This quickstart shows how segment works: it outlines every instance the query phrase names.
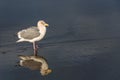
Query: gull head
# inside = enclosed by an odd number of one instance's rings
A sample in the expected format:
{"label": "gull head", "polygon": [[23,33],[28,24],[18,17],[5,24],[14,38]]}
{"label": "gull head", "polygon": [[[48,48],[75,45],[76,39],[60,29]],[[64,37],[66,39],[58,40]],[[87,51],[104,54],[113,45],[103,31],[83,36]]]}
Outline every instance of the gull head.
{"label": "gull head", "polygon": [[53,71],[50,69],[46,69],[48,70],[41,70],[40,72],[42,76],[45,76],[51,73]]}
{"label": "gull head", "polygon": [[39,20],[37,24],[38,28],[39,26],[43,26],[48,27],[50,25],[48,24],[44,21],[43,20]]}

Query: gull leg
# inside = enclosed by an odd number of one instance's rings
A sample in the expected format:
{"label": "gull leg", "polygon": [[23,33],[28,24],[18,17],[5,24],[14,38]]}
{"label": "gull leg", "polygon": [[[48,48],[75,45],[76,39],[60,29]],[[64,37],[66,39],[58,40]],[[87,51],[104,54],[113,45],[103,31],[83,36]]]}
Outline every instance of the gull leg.
{"label": "gull leg", "polygon": [[33,46],[34,52],[34,56],[37,56],[37,48],[35,42],[33,42]]}
{"label": "gull leg", "polygon": [[35,45],[36,56],[37,56],[38,50],[38,45]]}
{"label": "gull leg", "polygon": [[36,48],[38,51],[38,47],[39,48],[37,44],[36,43]]}

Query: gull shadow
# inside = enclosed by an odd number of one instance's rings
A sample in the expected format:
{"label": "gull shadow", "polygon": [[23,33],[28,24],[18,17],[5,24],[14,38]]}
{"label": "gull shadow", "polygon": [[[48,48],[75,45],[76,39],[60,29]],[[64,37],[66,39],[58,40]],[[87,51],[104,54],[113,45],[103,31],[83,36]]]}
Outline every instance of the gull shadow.
{"label": "gull shadow", "polygon": [[41,75],[44,76],[45,76],[51,73],[53,71],[49,68],[47,60],[43,57],[41,56],[31,56],[21,55],[17,56],[20,58],[20,62],[19,60],[18,65],[22,67],[29,68],[31,70],[39,70]]}

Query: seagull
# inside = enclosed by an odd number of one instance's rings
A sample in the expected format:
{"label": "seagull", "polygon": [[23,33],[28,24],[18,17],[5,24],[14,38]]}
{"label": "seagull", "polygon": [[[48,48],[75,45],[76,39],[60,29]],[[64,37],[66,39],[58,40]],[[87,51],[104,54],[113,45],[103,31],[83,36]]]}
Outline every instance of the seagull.
{"label": "seagull", "polygon": [[39,40],[43,39],[44,35],[45,37],[46,31],[46,27],[47,27],[50,25],[48,24],[44,21],[43,20],[39,20],[37,24],[37,26],[33,26],[26,29],[24,29],[18,32],[17,35],[19,39],[20,40],[15,41],[18,43],[19,42],[25,42],[23,41],[33,43],[34,55],[35,56],[37,56],[37,51],[38,47],[35,42],[37,41],[41,41]]}
{"label": "seagull", "polygon": [[20,64],[19,62],[20,66],[26,67],[32,70],[40,70],[41,75],[44,76],[49,74],[53,71],[49,68],[47,61],[44,57],[40,56],[31,56],[19,55],[20,60]]}

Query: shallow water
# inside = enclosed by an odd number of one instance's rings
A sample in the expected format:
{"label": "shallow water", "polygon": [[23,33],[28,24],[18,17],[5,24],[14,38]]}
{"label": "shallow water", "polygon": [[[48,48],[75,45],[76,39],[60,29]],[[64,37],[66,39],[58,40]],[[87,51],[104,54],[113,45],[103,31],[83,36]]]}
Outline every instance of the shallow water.
{"label": "shallow water", "polygon": [[[0,79],[3,80],[72,80],[76,79],[81,80],[119,80],[120,78],[119,73],[120,75],[120,68],[119,70],[120,64],[119,62],[120,58],[120,34],[120,22],[119,24],[120,18],[120,1],[116,0],[67,0],[61,1],[51,0],[18,0],[0,0],[0,56]],[[29,55],[33,54],[32,44],[28,43],[20,43],[16,44],[16,40],[18,39],[16,35],[17,31],[28,27],[32,25],[36,25],[37,21],[41,19],[45,20],[51,26],[47,30],[47,34],[43,40],[39,42],[39,55],[44,56],[48,61],[50,67],[54,71],[46,77],[42,77],[38,71],[32,71],[26,68],[22,67],[15,66],[19,60],[18,55]]]}

